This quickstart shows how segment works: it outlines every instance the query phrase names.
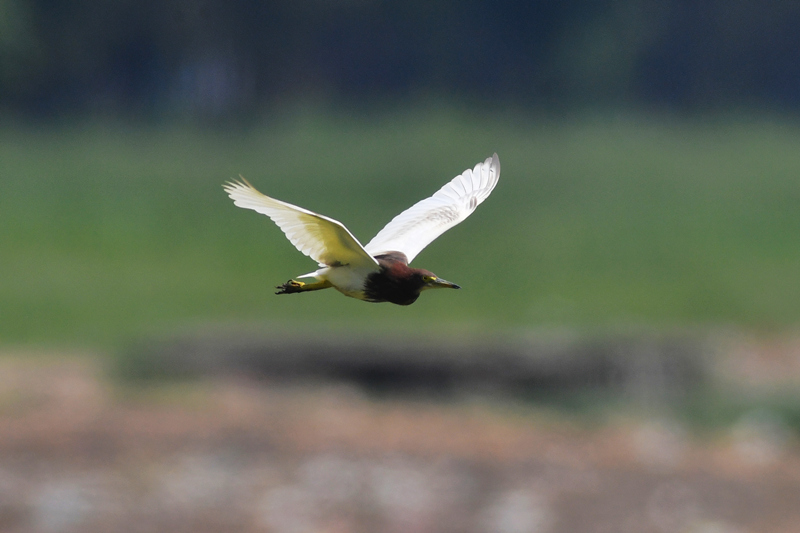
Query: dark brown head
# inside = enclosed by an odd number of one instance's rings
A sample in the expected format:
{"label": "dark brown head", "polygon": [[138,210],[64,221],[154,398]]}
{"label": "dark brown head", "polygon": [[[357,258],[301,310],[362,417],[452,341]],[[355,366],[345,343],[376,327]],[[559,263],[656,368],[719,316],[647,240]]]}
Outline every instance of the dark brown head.
{"label": "dark brown head", "polygon": [[374,302],[382,302],[386,301],[400,305],[409,305],[415,301],[423,290],[435,288],[461,288],[457,285],[440,278],[428,270],[412,268],[407,265],[405,255],[401,253],[393,253],[376,256],[381,270],[371,274],[367,278],[365,284],[365,295],[367,300]]}

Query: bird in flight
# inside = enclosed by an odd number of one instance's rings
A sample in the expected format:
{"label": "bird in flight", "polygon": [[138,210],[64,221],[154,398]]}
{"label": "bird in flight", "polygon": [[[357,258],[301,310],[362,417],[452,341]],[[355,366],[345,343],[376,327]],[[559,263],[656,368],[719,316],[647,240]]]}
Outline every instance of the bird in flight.
{"label": "bird in flight", "polygon": [[461,288],[456,284],[444,280],[427,270],[409,267],[409,263],[429,244],[446,231],[466,219],[489,195],[497,184],[500,173],[500,162],[496,153],[491,157],[455,177],[432,196],[417,203],[394,218],[364,247],[343,224],[333,219],[262,194],[244,179],[227,182],[223,187],[236,206],[252,210],[270,217],[298,250],[318,262],[320,268],[276,287],[276,294],[287,294],[319,290],[332,287],[347,296],[370,302],[389,302],[401,305],[409,305],[415,301],[423,290],[435,288]]}

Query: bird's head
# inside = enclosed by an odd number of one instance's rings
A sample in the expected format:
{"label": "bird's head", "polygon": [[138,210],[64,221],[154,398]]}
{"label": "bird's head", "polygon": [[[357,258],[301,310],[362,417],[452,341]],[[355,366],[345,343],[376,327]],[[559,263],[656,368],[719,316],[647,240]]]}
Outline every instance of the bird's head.
{"label": "bird's head", "polygon": [[378,302],[388,301],[400,305],[409,305],[415,301],[423,290],[435,288],[460,288],[459,286],[440,278],[428,270],[412,268],[408,266],[404,255],[389,254],[375,256],[381,267],[379,271],[369,274],[365,280],[364,289],[365,299],[369,301]]}
{"label": "bird's head", "polygon": [[416,269],[414,276],[419,280],[420,286],[420,291],[428,289],[441,288],[445,288],[460,289],[460,286],[456,284],[437,277],[434,273],[423,269]]}

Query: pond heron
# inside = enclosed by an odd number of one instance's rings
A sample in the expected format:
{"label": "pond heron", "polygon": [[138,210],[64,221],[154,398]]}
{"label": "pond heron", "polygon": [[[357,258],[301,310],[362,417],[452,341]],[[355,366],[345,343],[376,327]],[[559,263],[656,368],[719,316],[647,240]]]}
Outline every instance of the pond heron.
{"label": "pond heron", "polygon": [[347,296],[370,302],[389,302],[401,305],[411,305],[424,289],[461,287],[438,277],[430,271],[408,266],[418,253],[443,233],[466,219],[489,195],[497,184],[500,173],[500,162],[496,154],[457,176],[430,197],[417,203],[394,218],[364,247],[343,224],[333,219],[262,194],[244,179],[227,182],[223,187],[236,206],[252,210],[270,217],[298,250],[318,262],[320,268],[276,287],[276,295],[313,291],[332,287]]}

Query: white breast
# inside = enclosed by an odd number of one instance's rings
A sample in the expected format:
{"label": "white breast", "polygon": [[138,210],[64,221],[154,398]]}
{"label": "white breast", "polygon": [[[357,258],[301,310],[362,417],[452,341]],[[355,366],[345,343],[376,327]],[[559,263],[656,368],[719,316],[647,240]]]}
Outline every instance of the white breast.
{"label": "white breast", "polygon": [[349,265],[334,267],[325,267],[314,272],[300,277],[313,277],[319,280],[326,280],[332,284],[338,291],[347,296],[362,300],[365,300],[364,289],[365,281],[368,275],[377,271],[378,268],[353,267]]}

